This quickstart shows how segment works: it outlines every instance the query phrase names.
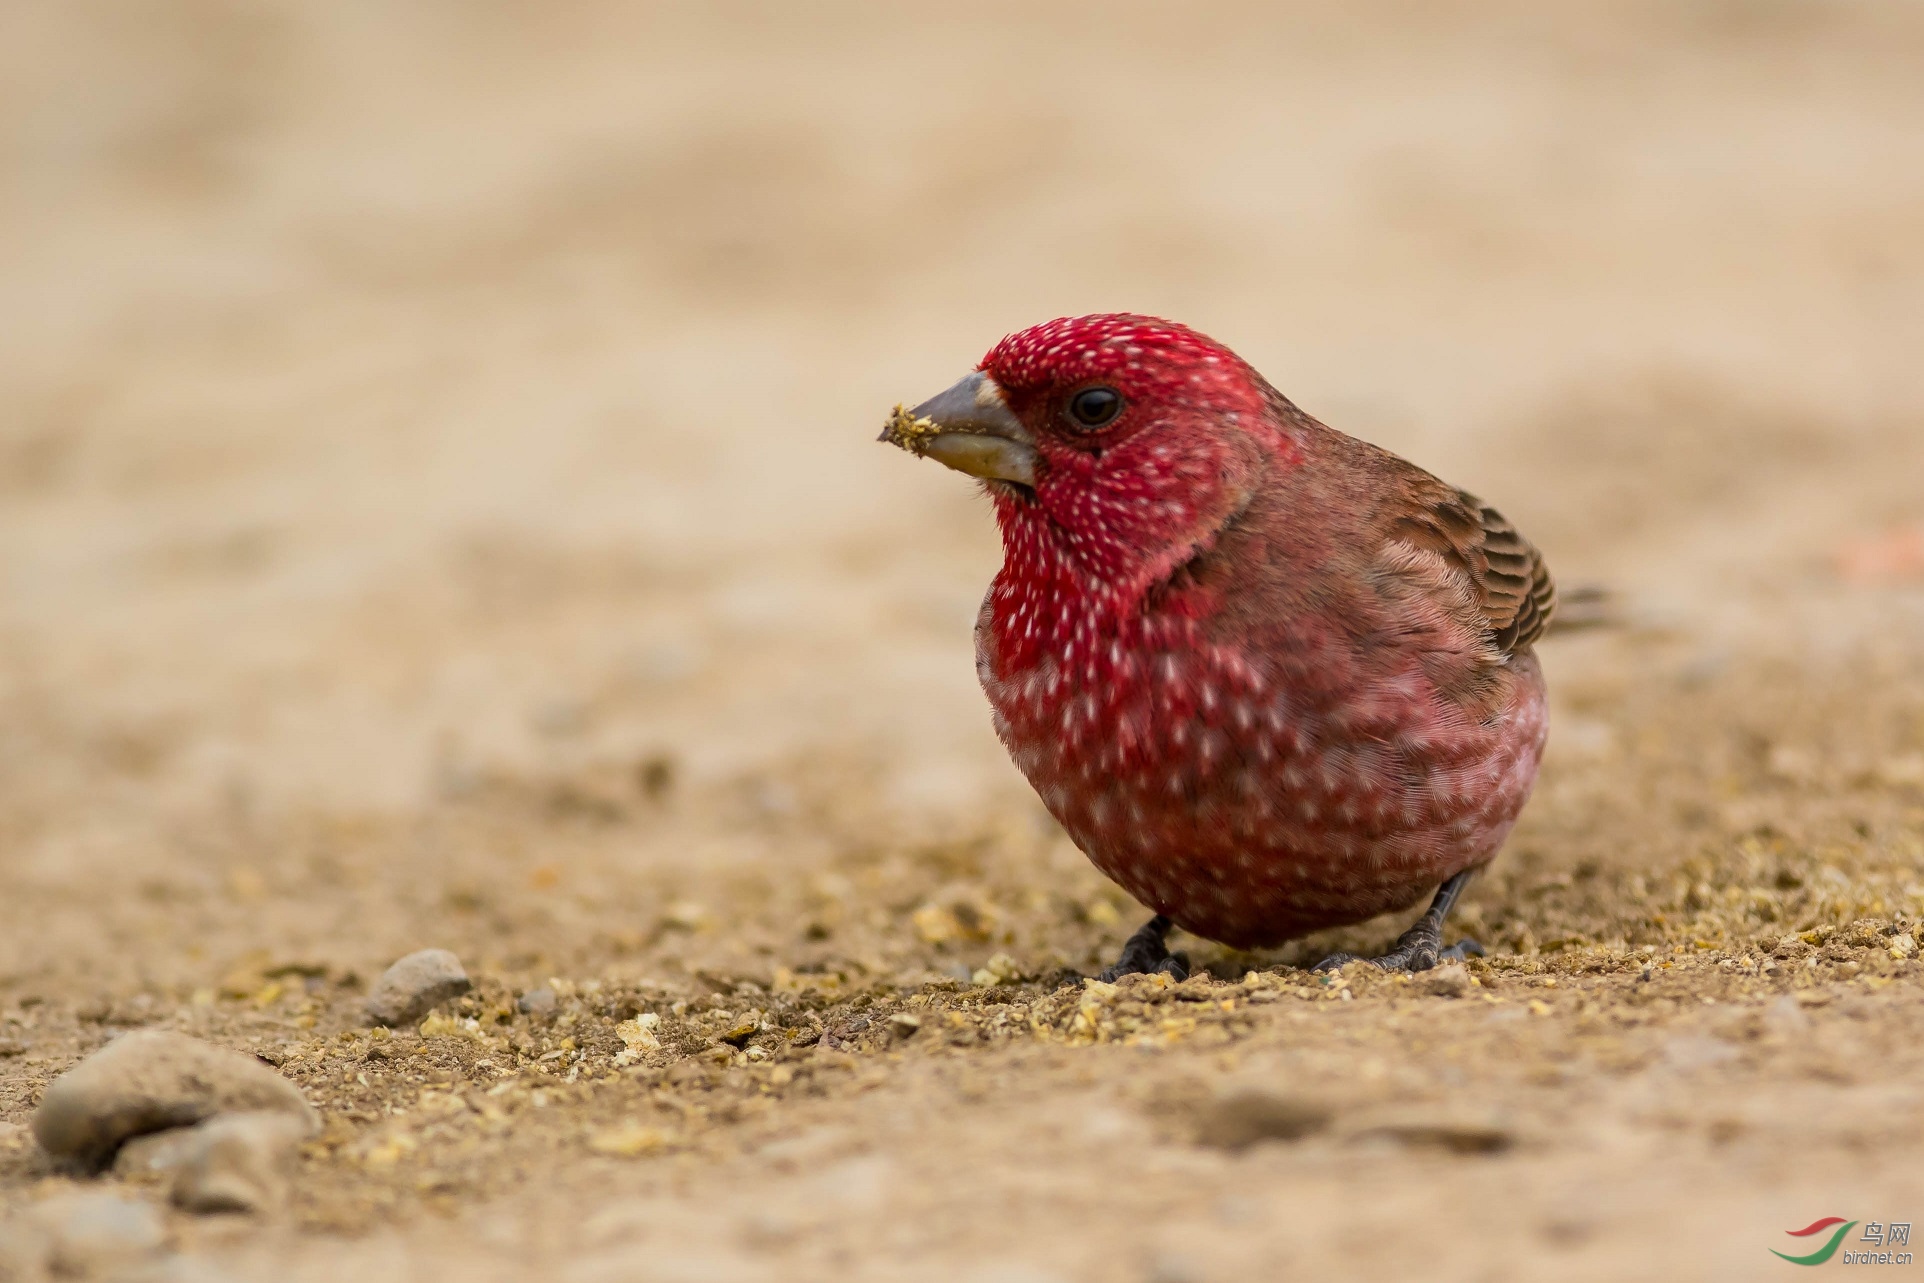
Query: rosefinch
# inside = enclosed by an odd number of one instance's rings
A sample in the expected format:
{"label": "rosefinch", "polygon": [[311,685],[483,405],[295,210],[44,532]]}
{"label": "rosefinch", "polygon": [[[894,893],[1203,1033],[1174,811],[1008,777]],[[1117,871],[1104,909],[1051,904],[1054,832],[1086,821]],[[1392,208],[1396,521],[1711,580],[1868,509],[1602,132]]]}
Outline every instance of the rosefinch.
{"label": "rosefinch", "polygon": [[957,385],[908,412],[898,409],[883,438],[981,479],[992,498],[1005,553],[975,625],[977,665],[999,736],[1050,812],[1098,868],[1156,912],[1104,977],[1151,969],[1187,974],[1163,941],[1171,925],[1237,947],[1258,947],[1408,907],[1437,887],[1430,909],[1377,964],[1416,971],[1479,949],[1472,941],[1442,950],[1441,923],[1469,876],[1493,859],[1533,786],[1547,731],[1544,678],[1531,648],[1553,612],[1556,591],[1539,554],[1497,511],[1387,452],[1333,430],[1302,412],[1227,348],[1176,323],[1129,314],[1058,319],[1006,337]]}

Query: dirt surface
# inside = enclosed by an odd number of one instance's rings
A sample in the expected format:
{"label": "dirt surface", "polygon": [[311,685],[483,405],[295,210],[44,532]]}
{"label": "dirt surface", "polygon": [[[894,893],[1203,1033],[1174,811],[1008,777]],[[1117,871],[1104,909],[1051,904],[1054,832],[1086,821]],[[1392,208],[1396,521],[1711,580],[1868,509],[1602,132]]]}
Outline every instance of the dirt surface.
{"label": "dirt surface", "polygon": [[[173,1028],[260,1054],[301,1086],[326,1119],[279,1217],[169,1217],[175,1249],[236,1279],[895,1280],[1188,1283],[1281,1277],[1761,1279],[1814,1219],[1924,1221],[1924,484],[1924,12],[1896,2],[1118,7],[180,3],[5,4],[0,58],[0,1216],[72,1189],[22,1130],[48,1081],[125,1029]],[[942,388],[1005,331],[1061,313],[1124,308],[1175,316],[1229,341],[1306,408],[1497,502],[1544,550],[1563,583],[1610,586],[1612,626],[1547,642],[1553,736],[1537,798],[1457,920],[1491,955],[1443,978],[1300,971],[1328,949],[1386,943],[1389,920],[1253,957],[1188,941],[1203,974],[1184,984],[1082,985],[1142,916],[1060,836],[996,745],[971,667],[970,622],[998,555],[987,507],[962,478],[873,443],[889,406]],[[458,952],[476,988],[417,1027],[370,1031],[359,1006],[387,963],[424,946]]]}

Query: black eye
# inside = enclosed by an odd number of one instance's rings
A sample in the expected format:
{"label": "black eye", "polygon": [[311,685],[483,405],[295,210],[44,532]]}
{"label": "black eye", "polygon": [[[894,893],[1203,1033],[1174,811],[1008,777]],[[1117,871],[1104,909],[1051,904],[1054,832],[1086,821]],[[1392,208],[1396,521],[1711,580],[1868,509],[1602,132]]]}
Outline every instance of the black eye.
{"label": "black eye", "polygon": [[1091,387],[1078,392],[1069,400],[1068,411],[1073,421],[1081,427],[1092,429],[1102,427],[1114,420],[1120,414],[1124,400],[1116,390],[1106,387]]}

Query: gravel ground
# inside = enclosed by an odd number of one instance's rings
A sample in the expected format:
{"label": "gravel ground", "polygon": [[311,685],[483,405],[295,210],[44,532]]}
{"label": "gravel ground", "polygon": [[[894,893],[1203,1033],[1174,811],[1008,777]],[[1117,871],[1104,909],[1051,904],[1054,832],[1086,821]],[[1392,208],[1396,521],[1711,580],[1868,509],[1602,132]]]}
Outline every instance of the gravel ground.
{"label": "gravel ground", "polygon": [[[1481,1279],[1762,1278],[1813,1220],[1924,1221],[1924,497],[1923,14],[1900,3],[1003,7],[181,4],[6,6],[0,60],[0,1047],[0,1219],[16,1225],[101,1189],[162,1207],[171,1279],[962,1280],[972,1283],[1192,1283],[1302,1275]],[[1547,642],[1553,737],[1537,799],[1456,920],[1491,956],[1429,977],[1302,971],[1330,948],[1382,945],[1402,924],[1382,921],[1252,956],[1193,941],[1191,981],[1083,984],[1143,916],[1060,836],[996,745],[972,669],[969,625],[998,555],[986,505],[956,476],[873,443],[888,406],[942,388],[1005,331],[1051,315],[1119,307],[1176,316],[1229,341],[1306,408],[1486,496],[1542,547],[1564,584],[1607,587],[1604,625]],[[43,1090],[82,1057],[130,1029],[174,1030],[261,1056],[321,1112],[277,1211],[193,1216],[151,1172],[91,1179],[55,1169],[26,1129]],[[416,1022],[374,1027],[365,1004],[390,963],[424,948],[452,950],[472,985]]]}

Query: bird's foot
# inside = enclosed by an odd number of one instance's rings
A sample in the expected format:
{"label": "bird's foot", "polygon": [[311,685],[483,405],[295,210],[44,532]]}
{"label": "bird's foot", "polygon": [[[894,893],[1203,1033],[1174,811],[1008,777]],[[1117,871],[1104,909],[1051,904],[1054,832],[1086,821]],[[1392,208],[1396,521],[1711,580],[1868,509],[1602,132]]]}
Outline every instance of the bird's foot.
{"label": "bird's foot", "polygon": [[1475,870],[1464,870],[1450,877],[1439,887],[1430,906],[1411,928],[1400,936],[1394,947],[1384,955],[1372,958],[1346,953],[1334,954],[1317,963],[1313,970],[1317,972],[1333,971],[1351,962],[1364,961],[1388,971],[1419,972],[1430,970],[1443,962],[1460,961],[1469,956],[1483,956],[1483,946],[1471,939],[1465,939],[1446,949],[1442,945],[1442,924]]}
{"label": "bird's foot", "polygon": [[1185,980],[1189,973],[1188,958],[1185,954],[1169,952],[1164,939],[1174,924],[1166,917],[1158,915],[1133,934],[1125,944],[1117,962],[1097,975],[1098,980],[1112,983],[1125,975],[1165,973],[1178,983]]}
{"label": "bird's foot", "polygon": [[1347,953],[1335,953],[1316,964],[1313,970],[1317,972],[1334,971],[1351,962],[1364,961],[1387,971],[1414,972],[1426,971],[1443,963],[1461,961],[1470,956],[1484,956],[1485,950],[1476,940],[1466,938],[1447,948],[1441,947],[1440,928],[1426,919],[1401,937],[1389,952],[1376,958]]}

